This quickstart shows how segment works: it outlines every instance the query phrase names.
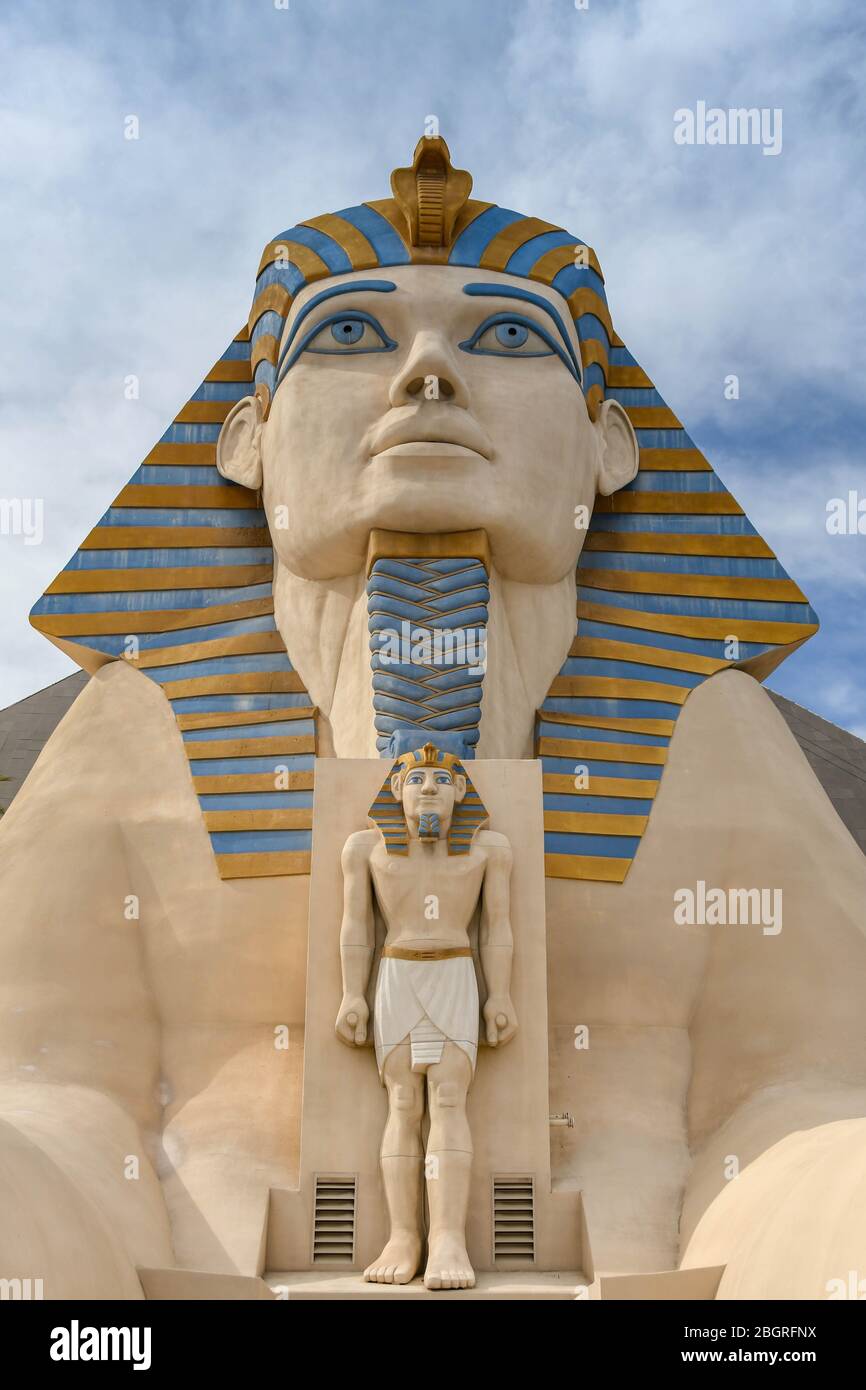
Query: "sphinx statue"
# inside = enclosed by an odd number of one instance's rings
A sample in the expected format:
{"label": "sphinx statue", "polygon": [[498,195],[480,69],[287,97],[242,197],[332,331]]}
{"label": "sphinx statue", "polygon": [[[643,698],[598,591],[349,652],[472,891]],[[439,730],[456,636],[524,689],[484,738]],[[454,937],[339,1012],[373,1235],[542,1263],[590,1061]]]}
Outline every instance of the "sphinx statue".
{"label": "sphinx statue", "polygon": [[[447,1181],[449,1212],[468,1199],[467,1247],[455,1264],[459,1285],[508,1265],[485,1223],[495,1185],[517,1180],[538,1221],[519,1257],[542,1269],[583,1271],[649,1278],[716,1268],[719,1298],[815,1298],[866,1261],[866,1052],[864,1034],[866,865],[759,682],[818,629],[813,610],[616,333],[596,252],[565,229],[476,198],[440,138],[424,138],[384,198],[306,220],[266,244],[247,321],[31,613],[33,625],[92,675],[0,824],[0,1276],[43,1278],[46,1297],[160,1297],[149,1271],[254,1282],[274,1271],[392,1271],[389,1296],[403,1296],[421,1253],[379,1254],[402,1192],[376,1169],[387,1098],[365,1049],[383,921],[405,936],[373,867],[389,870],[391,825],[365,814],[391,767],[406,808],[406,760],[431,743],[450,769],[446,801],[468,775],[514,855],[512,1006],[500,998],[477,1038],[484,1055],[466,1102],[475,1153],[469,1198]],[[348,885],[361,878],[377,926],[333,1028],[340,983],[340,854],[348,844]],[[321,1178],[356,1212],[351,1232],[311,1239]],[[431,811],[409,859],[441,855],[445,809]],[[468,1088],[469,1054],[445,1032],[440,1066],[454,1065],[460,1098]],[[413,1025],[392,1043],[415,1105],[422,1085],[411,1063]],[[507,1097],[533,1116],[525,1152]],[[436,949],[454,944],[442,921]]]}

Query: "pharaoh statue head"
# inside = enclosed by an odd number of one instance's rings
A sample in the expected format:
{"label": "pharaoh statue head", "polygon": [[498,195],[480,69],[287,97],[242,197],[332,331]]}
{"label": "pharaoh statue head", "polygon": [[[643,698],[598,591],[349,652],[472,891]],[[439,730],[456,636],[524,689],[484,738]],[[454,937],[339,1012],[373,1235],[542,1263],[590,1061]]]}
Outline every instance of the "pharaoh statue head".
{"label": "pharaoh statue head", "polygon": [[476,832],[487,822],[487,812],[458,757],[429,742],[422,747],[406,752],[396,759],[389,774],[368,813],[383,835],[388,854],[408,854],[408,840],[414,836],[429,843],[446,837],[449,856],[467,853]]}
{"label": "pharaoh statue head", "polygon": [[391,775],[391,789],[394,799],[400,801],[407,824],[422,840],[438,838],[448,830],[455,807],[464,799],[467,781],[456,756],[438,750],[431,742],[421,749],[402,755],[397,761],[397,769]]}

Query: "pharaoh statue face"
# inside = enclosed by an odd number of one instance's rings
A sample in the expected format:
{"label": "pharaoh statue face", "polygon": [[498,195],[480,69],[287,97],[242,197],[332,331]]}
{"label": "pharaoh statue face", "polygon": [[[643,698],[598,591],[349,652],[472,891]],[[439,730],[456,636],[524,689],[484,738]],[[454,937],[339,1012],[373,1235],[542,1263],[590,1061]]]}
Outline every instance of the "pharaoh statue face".
{"label": "pharaoh statue face", "polygon": [[416,825],[423,813],[431,813],[437,816],[444,829],[450,821],[455,804],[462,800],[466,790],[466,779],[462,774],[453,774],[441,766],[419,766],[404,772],[395,773],[392,778],[392,792],[396,800],[400,800],[408,823]]}
{"label": "pharaoh statue face", "polygon": [[485,528],[501,575],[529,583],[554,583],[574,569],[585,534],[575,508],[592,508],[597,493],[609,494],[629,482],[637,469],[637,441],[623,408],[606,400],[592,422],[582,393],[580,346],[566,302],[555,289],[507,274],[465,267],[414,264],[334,276],[304,287],[291,305],[280,344],[275,390],[267,420],[257,397],[241,400],[223,426],[218,457],[223,474],[247,486],[261,487],[278,560],[299,577],[320,581],[359,572],[364,564],[371,529],[431,533]]}

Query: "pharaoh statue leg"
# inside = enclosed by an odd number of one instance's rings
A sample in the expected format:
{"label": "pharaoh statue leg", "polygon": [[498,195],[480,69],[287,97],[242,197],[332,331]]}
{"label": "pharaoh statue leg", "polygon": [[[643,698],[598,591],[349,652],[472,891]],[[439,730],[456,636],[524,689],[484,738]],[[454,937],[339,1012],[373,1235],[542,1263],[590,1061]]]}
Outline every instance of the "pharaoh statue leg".
{"label": "pharaoh statue leg", "polygon": [[427,1265],[423,1282],[429,1289],[474,1287],[475,1278],[466,1249],[466,1228],[473,1151],[466,1110],[466,1100],[473,1073],[471,1064],[465,1052],[453,1042],[447,1042],[443,1051],[442,1060],[428,1070],[430,1125],[425,1166],[430,1222]]}
{"label": "pharaoh statue leg", "polygon": [[381,1168],[390,1228],[388,1242],[379,1257],[365,1270],[364,1277],[371,1282],[404,1284],[413,1278],[420,1264],[422,1241],[420,1202],[422,1169],[424,1160],[421,1138],[421,1123],[424,1111],[424,1075],[413,1071],[408,1040],[393,1049],[384,1062],[383,1077],[388,1097],[388,1115],[381,1146]]}
{"label": "pharaoh statue leg", "polygon": [[466,1100],[473,1070],[466,1054],[452,1042],[445,1043],[441,1060],[428,1068],[430,1130],[425,1161],[421,1140],[425,1080],[423,1072],[413,1071],[409,1039],[389,1053],[382,1071],[390,1105],[381,1147],[381,1167],[390,1227],[389,1238],[380,1256],[365,1271],[364,1278],[371,1282],[404,1284],[413,1278],[419,1266],[423,1234],[420,1209],[421,1173],[424,1167],[430,1222],[425,1283],[430,1289],[474,1287],[475,1279],[466,1248],[465,1235],[472,1161],[472,1145],[466,1113]]}

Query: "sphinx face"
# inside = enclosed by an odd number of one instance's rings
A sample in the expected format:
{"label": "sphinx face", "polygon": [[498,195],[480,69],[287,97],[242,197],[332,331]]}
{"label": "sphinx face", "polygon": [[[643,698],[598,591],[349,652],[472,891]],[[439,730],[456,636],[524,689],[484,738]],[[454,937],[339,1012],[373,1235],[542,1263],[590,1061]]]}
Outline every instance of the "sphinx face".
{"label": "sphinx face", "polygon": [[564,299],[555,291],[518,277],[470,268],[416,265],[357,272],[317,281],[298,294],[284,328],[277,384],[260,443],[264,502],[279,559],[296,575],[321,581],[362,570],[371,529],[430,533],[485,528],[495,564],[505,578],[552,584],[574,569],[585,532],[575,526],[575,508],[594,504],[599,474],[599,429],[590,421],[579,381],[580,345]]}

